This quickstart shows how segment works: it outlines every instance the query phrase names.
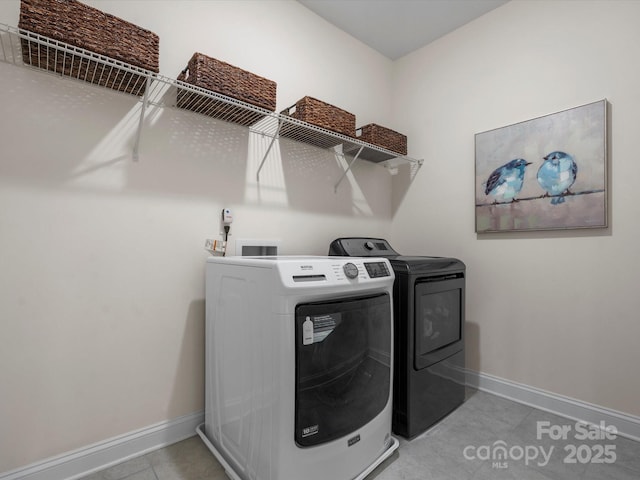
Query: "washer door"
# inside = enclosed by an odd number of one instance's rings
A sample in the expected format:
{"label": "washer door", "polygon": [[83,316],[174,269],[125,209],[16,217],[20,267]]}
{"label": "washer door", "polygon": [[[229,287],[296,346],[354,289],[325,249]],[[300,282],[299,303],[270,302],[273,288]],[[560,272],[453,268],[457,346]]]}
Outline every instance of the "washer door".
{"label": "washer door", "polygon": [[377,416],[386,406],[390,398],[392,323],[390,296],[385,293],[379,295],[303,304],[296,306],[296,387],[295,410],[295,442],[302,447],[312,446],[331,441],[354,432]]}

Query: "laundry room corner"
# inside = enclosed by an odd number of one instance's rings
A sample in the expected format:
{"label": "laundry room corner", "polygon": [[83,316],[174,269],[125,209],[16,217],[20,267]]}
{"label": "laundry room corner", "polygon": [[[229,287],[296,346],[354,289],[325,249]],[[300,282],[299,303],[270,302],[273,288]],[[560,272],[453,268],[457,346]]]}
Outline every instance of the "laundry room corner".
{"label": "laundry room corner", "polygon": [[[279,239],[282,253],[325,255],[329,241],[346,230],[388,234],[390,223],[391,179],[386,169],[368,162],[358,162],[336,187],[349,156],[342,158],[313,146],[284,141],[270,152],[258,179],[256,174],[269,142],[243,127],[154,102],[142,114],[140,98],[21,65],[19,42],[14,42],[0,62],[1,98],[5,120],[0,131],[3,152],[0,158],[0,244],[3,254],[1,318],[0,382],[9,387],[3,396],[3,432],[0,436],[0,470],[16,475],[67,459],[70,452],[174,420],[203,413],[203,371],[205,239],[221,236],[220,211],[231,206],[236,217],[229,236],[228,253],[234,254],[237,238]],[[304,95],[313,95],[358,113],[364,121],[384,121],[391,114],[388,102],[392,62],[293,2],[181,2],[149,1],[85,1],[86,4],[147,28],[160,36],[160,73],[175,79],[195,51],[203,51],[278,81],[278,109],[284,109]],[[15,27],[19,20],[20,0],[0,1],[0,23]],[[294,42],[270,31],[288,31],[300,41]],[[35,437],[16,434],[22,431],[39,431]],[[215,18],[217,28],[210,27],[208,18]],[[6,46],[10,35],[1,33]]]}
{"label": "laundry room corner", "polygon": [[[634,2],[545,2],[515,1],[507,4],[395,62],[394,100],[396,120],[417,142],[426,162],[395,210],[390,241],[400,251],[428,255],[454,256],[465,260],[468,275],[467,320],[467,366],[474,381],[494,385],[493,379],[531,387],[575,401],[581,401],[638,418],[640,388],[628,366],[640,362],[634,340],[640,333],[634,316],[640,307],[631,286],[636,283],[635,239],[638,233],[633,180],[638,173],[632,134],[638,93],[628,80],[640,75],[631,58],[628,45],[639,42],[634,23],[640,16],[640,6]],[[520,232],[476,233],[474,224],[475,134],[597,101],[606,98],[608,105],[608,227],[602,228]],[[544,154],[527,160],[531,162],[533,183]],[[556,35],[563,30],[563,41]]]}

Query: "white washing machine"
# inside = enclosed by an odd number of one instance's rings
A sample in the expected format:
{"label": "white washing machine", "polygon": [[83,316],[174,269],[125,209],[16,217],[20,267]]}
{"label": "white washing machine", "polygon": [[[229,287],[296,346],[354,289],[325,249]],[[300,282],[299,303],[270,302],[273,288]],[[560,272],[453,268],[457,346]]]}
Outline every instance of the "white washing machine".
{"label": "white washing machine", "polygon": [[397,448],[399,442],[391,436],[392,400],[393,319],[392,296],[394,273],[387,259],[343,257],[209,257],[206,270],[206,388],[205,425],[198,427],[198,434],[223,465],[229,477],[235,480],[362,480]]}

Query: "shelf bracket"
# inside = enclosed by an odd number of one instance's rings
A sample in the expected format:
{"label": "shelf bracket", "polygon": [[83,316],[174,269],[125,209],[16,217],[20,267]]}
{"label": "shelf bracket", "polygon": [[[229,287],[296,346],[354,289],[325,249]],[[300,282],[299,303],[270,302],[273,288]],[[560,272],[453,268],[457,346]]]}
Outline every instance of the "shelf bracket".
{"label": "shelf bracket", "polygon": [[260,172],[275,141],[278,138],[279,132],[283,123],[283,119],[281,118],[278,123],[278,125],[275,133],[271,140],[271,141],[268,147],[258,168],[256,175],[256,180],[259,184],[259,180]]}
{"label": "shelf bracket", "polygon": [[142,102],[140,115],[136,138],[133,149],[133,154],[132,156],[134,161],[139,161],[139,152],[140,140],[143,127],[145,114],[148,101],[148,93],[150,89],[151,85],[151,77],[146,77],[146,84]]}
{"label": "shelf bracket", "polygon": [[[362,145],[352,160],[349,164],[347,168],[343,173],[334,186],[334,193],[337,193],[338,187],[344,178],[351,169],[354,164],[357,160],[360,154],[364,148],[364,145]],[[336,152],[336,155],[340,155],[345,156],[343,155],[345,154]]]}

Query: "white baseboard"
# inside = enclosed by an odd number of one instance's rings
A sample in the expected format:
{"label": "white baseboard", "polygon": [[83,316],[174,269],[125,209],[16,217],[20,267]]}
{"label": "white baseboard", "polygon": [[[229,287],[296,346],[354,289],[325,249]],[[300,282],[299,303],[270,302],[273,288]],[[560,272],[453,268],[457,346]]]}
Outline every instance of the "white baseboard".
{"label": "white baseboard", "polygon": [[[0,473],[0,480],[73,480],[190,437],[196,435],[196,428],[204,422],[204,412],[198,412],[160,423],[101,442],[58,456],[54,457],[8,472]],[[483,373],[466,369],[466,382],[468,386],[571,419],[597,425],[604,421],[607,426],[615,426],[621,436],[640,441],[640,417],[630,415]]]}
{"label": "white baseboard", "polygon": [[101,442],[61,455],[54,457],[8,472],[0,473],[0,480],[73,480],[163,447],[195,435],[197,426],[204,422],[204,412],[198,412],[160,423]]}
{"label": "white baseboard", "polygon": [[607,426],[614,426],[620,435],[640,442],[640,417],[634,416],[550,392],[514,382],[487,374],[466,369],[466,381],[468,386],[524,404],[535,408],[553,413],[574,420],[598,426],[602,421]]}

